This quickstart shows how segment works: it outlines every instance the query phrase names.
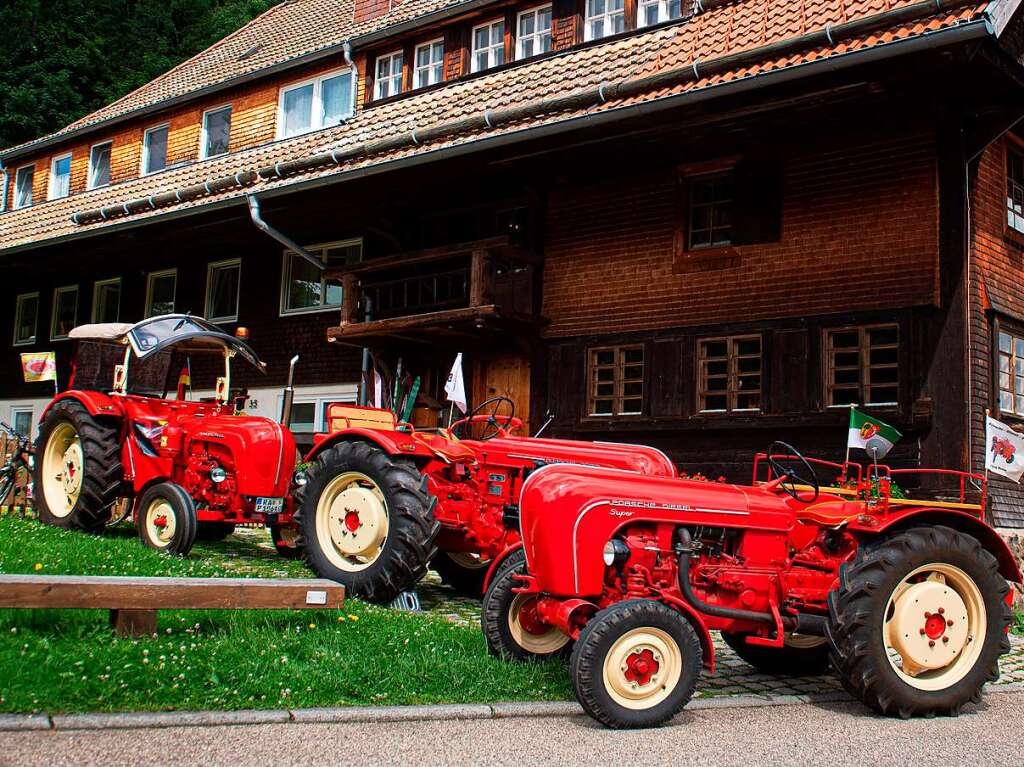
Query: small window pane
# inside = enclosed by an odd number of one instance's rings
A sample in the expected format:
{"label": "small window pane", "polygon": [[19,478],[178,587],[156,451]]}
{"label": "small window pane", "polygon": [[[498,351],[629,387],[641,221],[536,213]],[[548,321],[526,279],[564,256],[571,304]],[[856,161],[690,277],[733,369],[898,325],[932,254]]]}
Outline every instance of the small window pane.
{"label": "small window pane", "polygon": [[592,382],[588,394],[588,411],[590,415],[599,416],[638,414],[642,411],[644,389],[643,348],[634,346],[593,349],[588,352],[588,380]]}
{"label": "small window pane", "polygon": [[39,301],[39,294],[18,295],[16,302],[14,344],[30,344],[36,340],[36,335]]}
{"label": "small window pane", "polygon": [[697,177],[691,180],[689,187],[689,249],[696,249],[729,245],[732,239],[731,228],[732,180],[730,173]]}
{"label": "small window pane", "polygon": [[175,313],[176,274],[172,273],[165,274],[151,274],[149,278],[149,305],[147,311],[147,316],[154,316]]}
{"label": "small window pane", "polygon": [[288,309],[295,309],[309,308],[319,306],[321,302],[322,290],[322,284],[319,271],[314,266],[298,256],[290,256],[290,276]]}
{"label": "small window pane", "polygon": [[33,412],[28,410],[13,411],[12,417],[14,430],[19,434],[25,437],[31,436],[32,423],[33,419]]}
{"label": "small window pane", "polygon": [[90,155],[89,184],[89,189],[105,186],[109,184],[111,179],[111,170],[110,166],[112,145],[109,143],[104,144],[92,147]]}
{"label": "small window pane", "polygon": [[698,355],[702,359],[698,392],[698,410],[705,412],[728,412],[734,410],[760,410],[761,378],[761,336],[739,336],[712,339],[699,339],[698,344]]}
{"label": "small window pane", "polygon": [[1024,234],[1024,156],[1010,148],[1007,153],[1007,223],[1009,227]]}
{"label": "small window pane", "polygon": [[858,404],[893,404],[898,401],[900,373],[899,368],[899,328],[895,325],[829,330],[826,337],[828,371],[826,385],[826,403],[831,406]]}
{"label": "small window pane", "polygon": [[16,174],[15,193],[14,208],[20,208],[32,206],[33,200],[34,166],[27,166],[19,169]]}
{"label": "small window pane", "polygon": [[231,116],[231,108],[227,107],[205,114],[205,134],[204,157],[214,157],[229,152]]}
{"label": "small window pane", "polygon": [[52,175],[50,189],[50,199],[56,199],[65,197],[70,194],[71,155],[67,155],[56,159],[52,162],[51,171]]}
{"label": "small window pane", "polygon": [[153,173],[165,169],[167,161],[168,129],[167,125],[157,128],[148,130],[145,135],[145,158],[144,173]]}
{"label": "small window pane", "polygon": [[237,319],[240,276],[240,262],[222,264],[214,264],[209,267],[208,295],[207,300],[207,318],[212,321],[233,321]]}
{"label": "small window pane", "polygon": [[66,338],[70,332],[76,325],[77,313],[78,291],[77,287],[59,288],[55,292],[51,330],[51,339],[59,339]]}
{"label": "small window pane", "polygon": [[282,106],[284,117],[284,127],[283,132],[285,136],[291,136],[310,130],[312,126],[312,108],[314,89],[314,85],[312,83],[289,90],[284,93]]}
{"label": "small window pane", "polygon": [[93,321],[102,323],[119,321],[120,280],[115,280],[95,284],[94,298]]}
{"label": "small window pane", "polygon": [[326,79],[322,82],[322,110],[321,121],[323,126],[335,125],[352,114],[352,100],[351,73],[347,72],[340,75]]}

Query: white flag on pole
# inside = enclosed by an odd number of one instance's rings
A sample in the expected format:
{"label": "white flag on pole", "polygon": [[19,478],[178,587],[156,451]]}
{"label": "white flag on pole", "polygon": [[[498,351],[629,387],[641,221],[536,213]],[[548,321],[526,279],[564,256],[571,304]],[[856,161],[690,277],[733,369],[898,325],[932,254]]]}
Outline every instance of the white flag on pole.
{"label": "white flag on pole", "polygon": [[998,420],[986,415],[986,470],[1008,478],[1019,483],[1024,473],[1024,436]]}
{"label": "white flag on pole", "polygon": [[445,391],[447,396],[447,400],[454,403],[460,410],[464,414],[467,410],[467,400],[465,390],[462,368],[462,353],[458,353],[448,377],[445,386]]}

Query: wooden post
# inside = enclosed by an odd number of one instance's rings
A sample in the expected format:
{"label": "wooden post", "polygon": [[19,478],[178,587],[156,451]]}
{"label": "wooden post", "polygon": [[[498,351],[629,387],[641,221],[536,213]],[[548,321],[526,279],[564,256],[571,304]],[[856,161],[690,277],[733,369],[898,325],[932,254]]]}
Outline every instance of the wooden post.
{"label": "wooden post", "polygon": [[157,619],[157,610],[127,609],[110,609],[110,623],[116,634],[121,637],[143,637],[150,636],[156,633]]}
{"label": "wooden post", "polygon": [[341,323],[343,326],[348,324],[358,322],[359,292],[358,279],[356,275],[351,273],[345,273],[342,279],[343,297]]}
{"label": "wooden post", "polygon": [[470,271],[470,280],[469,303],[471,308],[487,305],[491,299],[491,259],[488,250],[477,249],[472,251]]}

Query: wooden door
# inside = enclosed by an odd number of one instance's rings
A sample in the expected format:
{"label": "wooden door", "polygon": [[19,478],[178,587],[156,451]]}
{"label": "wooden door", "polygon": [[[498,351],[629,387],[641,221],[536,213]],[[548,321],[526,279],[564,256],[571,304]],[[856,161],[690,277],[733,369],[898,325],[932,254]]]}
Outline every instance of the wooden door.
{"label": "wooden door", "polygon": [[472,389],[472,408],[491,397],[506,396],[515,403],[515,415],[524,421],[523,434],[528,435],[530,431],[530,362],[526,356],[519,354],[506,354],[480,360],[475,364]]}

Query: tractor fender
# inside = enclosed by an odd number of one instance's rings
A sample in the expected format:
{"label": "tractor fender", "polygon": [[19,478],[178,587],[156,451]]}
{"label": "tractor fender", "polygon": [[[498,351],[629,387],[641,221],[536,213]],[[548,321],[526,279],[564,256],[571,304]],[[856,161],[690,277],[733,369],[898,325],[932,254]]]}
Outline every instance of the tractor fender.
{"label": "tractor fender", "polygon": [[994,529],[975,516],[959,510],[932,508],[924,508],[893,516],[880,526],[869,526],[857,521],[851,523],[849,530],[862,534],[876,535],[893,532],[920,525],[942,525],[975,537],[998,561],[1000,574],[1008,581],[1020,584],[1024,582],[1020,568],[1010,548]]}
{"label": "tractor fender", "polygon": [[662,591],[659,596],[669,605],[681,613],[684,619],[688,620],[697,633],[701,643],[704,664],[708,669],[709,673],[715,674],[715,651],[712,636],[702,616],[694,607],[684,600]]}
{"label": "tractor fender", "polygon": [[357,427],[331,433],[315,443],[313,448],[304,457],[305,462],[312,462],[324,451],[342,442],[362,441],[374,444],[388,454],[394,456],[401,455],[415,457],[434,458],[434,453],[412,437],[412,433],[397,431],[384,431]]}
{"label": "tractor fender", "polygon": [[69,390],[55,396],[47,405],[40,416],[40,423],[44,420],[54,405],[63,400],[75,400],[82,404],[90,415],[94,417],[122,417],[124,413],[121,403],[115,398],[103,392],[79,390]]}
{"label": "tractor fender", "polygon": [[517,542],[503,550],[498,556],[494,558],[489,566],[484,579],[483,586],[483,591],[486,592],[494,575],[504,562],[514,553],[523,548],[521,542]]}

